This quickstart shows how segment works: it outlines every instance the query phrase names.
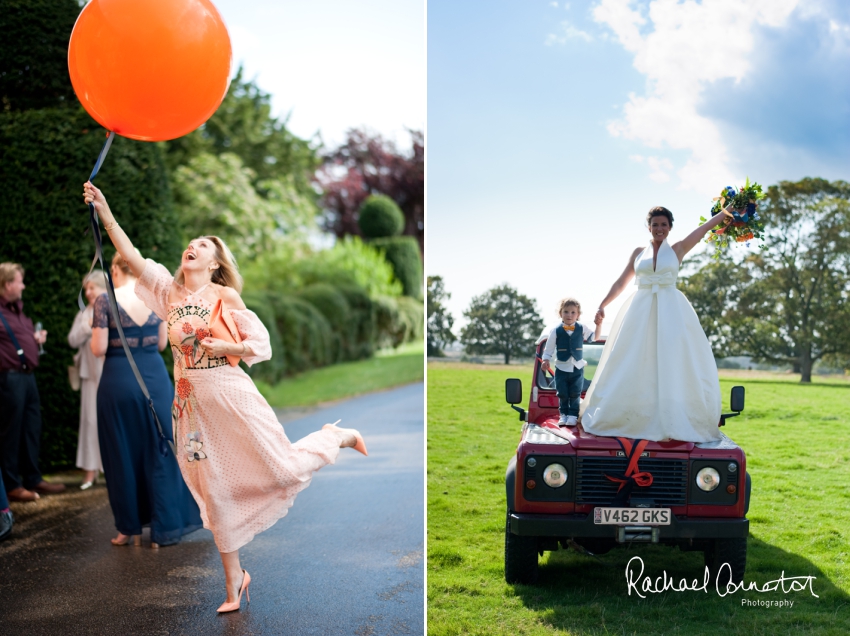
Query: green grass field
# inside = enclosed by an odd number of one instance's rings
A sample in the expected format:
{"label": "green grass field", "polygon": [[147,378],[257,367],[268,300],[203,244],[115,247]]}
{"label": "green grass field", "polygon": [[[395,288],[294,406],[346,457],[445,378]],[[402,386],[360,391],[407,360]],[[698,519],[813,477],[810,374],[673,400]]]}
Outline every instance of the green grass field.
{"label": "green grass field", "polygon": [[[720,377],[725,406],[732,385],[745,384],[748,402],[742,415],[729,421],[724,431],[745,449],[753,482],[746,581],[763,585],[784,576],[814,576],[813,589],[819,599],[806,592],[737,592],[721,598],[712,587],[708,593],[690,591],[647,594],[645,600],[626,593],[625,565],[633,555],[642,557],[648,575],[702,580],[703,554],[659,546],[619,547],[596,559],[571,551],[547,552],[541,561],[540,580],[536,586],[509,585],[504,582],[505,469],[519,439],[521,424],[504,400],[504,378],[522,378],[527,399],[531,369],[519,367],[477,367],[432,362],[428,369],[428,634],[468,634],[688,634],[850,634],[850,490],[850,381],[803,385],[782,377],[739,379]],[[791,608],[742,607],[742,600],[794,601]]]}
{"label": "green grass field", "polygon": [[373,358],[316,369],[284,380],[273,386],[260,382],[256,383],[259,390],[273,407],[309,406],[424,380],[424,342],[406,344],[393,351],[381,352]]}

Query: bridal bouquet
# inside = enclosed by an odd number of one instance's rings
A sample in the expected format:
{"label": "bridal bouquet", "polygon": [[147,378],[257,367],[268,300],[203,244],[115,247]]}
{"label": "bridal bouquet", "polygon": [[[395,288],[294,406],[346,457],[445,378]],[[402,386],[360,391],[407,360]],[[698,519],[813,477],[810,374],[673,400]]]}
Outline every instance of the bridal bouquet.
{"label": "bridal bouquet", "polygon": [[[711,216],[718,214],[721,210],[727,214],[727,220],[721,227],[711,230],[705,241],[715,245],[714,259],[718,259],[721,255],[733,242],[744,242],[748,247],[752,239],[760,239],[764,232],[764,224],[757,211],[759,200],[765,197],[760,184],[752,182],[747,177],[745,185],[738,190],[730,186],[725,187],[718,197],[714,198],[715,202],[711,210]],[[707,219],[701,216],[700,223],[705,223]]]}

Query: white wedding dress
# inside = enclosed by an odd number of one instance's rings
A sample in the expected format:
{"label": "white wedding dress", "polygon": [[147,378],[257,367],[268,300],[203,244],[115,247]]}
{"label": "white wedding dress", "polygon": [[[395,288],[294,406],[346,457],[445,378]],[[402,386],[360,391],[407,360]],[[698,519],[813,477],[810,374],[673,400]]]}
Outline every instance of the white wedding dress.
{"label": "white wedding dress", "polygon": [[679,268],[677,255],[665,240],[658,251],[656,267],[653,272],[653,249],[651,244],[636,258],[635,267],[637,291],[626,301],[614,321],[591,385],[581,405],[580,416],[584,430],[599,436],[616,436],[657,441],[668,439],[695,442],[712,442],[721,438],[718,426],[721,410],[721,401],[717,368],[710,346],[696,314],[687,299],[675,286]]}

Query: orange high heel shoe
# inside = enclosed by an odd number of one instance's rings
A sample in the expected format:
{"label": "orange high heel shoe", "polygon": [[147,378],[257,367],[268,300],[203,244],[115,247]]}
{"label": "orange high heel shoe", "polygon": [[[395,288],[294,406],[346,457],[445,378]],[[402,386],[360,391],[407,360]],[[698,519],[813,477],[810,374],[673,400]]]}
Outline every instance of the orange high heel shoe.
{"label": "orange high heel shoe", "polygon": [[[367,448],[363,439],[359,431],[352,429],[345,429],[353,432],[356,440],[356,444],[352,448],[363,454],[364,456],[368,456]],[[322,429],[330,428],[334,428],[340,430],[337,424],[342,420],[338,420],[331,424],[325,424]]]}
{"label": "orange high heel shoe", "polygon": [[368,454],[365,443],[362,437],[359,432],[355,431],[354,434],[357,442],[353,448],[361,453],[365,456],[368,456]]}
{"label": "orange high heel shoe", "polygon": [[243,568],[243,581],[239,591],[239,597],[235,602],[229,603],[223,603],[217,610],[218,613],[224,613],[239,610],[241,605],[241,599],[243,591],[245,592],[247,599],[247,603],[250,604],[250,595],[248,589],[251,579],[250,575]]}

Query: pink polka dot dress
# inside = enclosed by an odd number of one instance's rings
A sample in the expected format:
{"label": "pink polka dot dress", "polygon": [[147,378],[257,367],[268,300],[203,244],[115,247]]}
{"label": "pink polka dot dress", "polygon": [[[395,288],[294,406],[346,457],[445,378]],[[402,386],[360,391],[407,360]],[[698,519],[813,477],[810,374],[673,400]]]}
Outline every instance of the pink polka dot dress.
{"label": "pink polka dot dress", "polygon": [[[204,526],[212,531],[218,549],[225,553],[237,550],[286,514],[298,493],[310,484],[313,472],[336,461],[339,451],[338,437],[330,430],[317,431],[294,443],[290,442],[271,408],[242,368],[230,366],[225,358],[209,357],[198,343],[209,335],[209,319],[213,306],[198,294],[178,285],[165,267],[149,259],[134,291],[148,307],[168,324],[169,339],[174,356],[175,397],[172,409],[175,443],[178,449],[178,463],[185,481],[199,507]],[[230,310],[247,349],[242,359],[249,365],[271,358],[271,350],[268,331],[251,310]],[[177,286],[183,299],[177,303],[168,303],[171,286]]]}

